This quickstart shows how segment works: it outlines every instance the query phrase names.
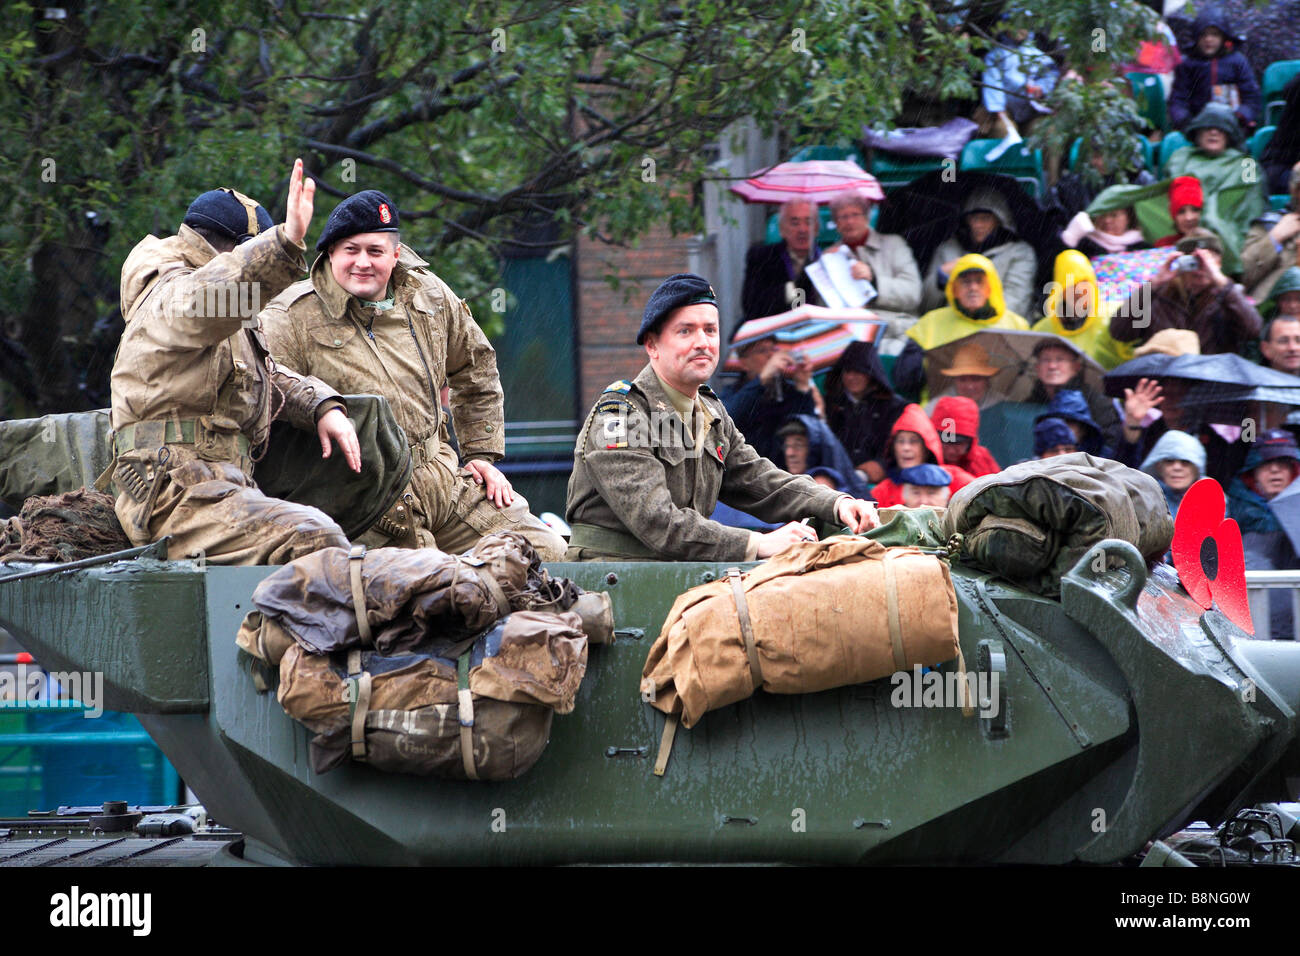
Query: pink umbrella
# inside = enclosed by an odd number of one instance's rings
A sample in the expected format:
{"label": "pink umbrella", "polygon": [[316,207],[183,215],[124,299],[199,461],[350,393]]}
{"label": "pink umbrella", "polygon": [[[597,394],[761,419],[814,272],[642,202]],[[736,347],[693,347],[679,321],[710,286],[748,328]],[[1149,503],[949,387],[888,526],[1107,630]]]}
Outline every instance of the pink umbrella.
{"label": "pink umbrella", "polygon": [[854,191],[872,201],[884,200],[884,192],[875,177],[850,160],[809,160],[809,161],[781,163],[760,172],[742,182],[732,185],[729,189],[750,203],[781,203],[794,199],[803,199],[815,203],[824,203],[842,191]]}

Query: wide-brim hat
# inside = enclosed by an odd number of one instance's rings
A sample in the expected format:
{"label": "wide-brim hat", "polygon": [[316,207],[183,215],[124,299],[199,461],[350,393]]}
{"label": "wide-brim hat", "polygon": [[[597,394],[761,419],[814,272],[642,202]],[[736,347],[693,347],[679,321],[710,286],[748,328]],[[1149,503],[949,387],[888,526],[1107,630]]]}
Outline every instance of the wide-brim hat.
{"label": "wide-brim hat", "polygon": [[959,347],[953,357],[953,363],[949,368],[940,370],[940,374],[949,377],[972,375],[990,377],[997,374],[1001,369],[991,365],[987,351],[979,344],[972,343]]}

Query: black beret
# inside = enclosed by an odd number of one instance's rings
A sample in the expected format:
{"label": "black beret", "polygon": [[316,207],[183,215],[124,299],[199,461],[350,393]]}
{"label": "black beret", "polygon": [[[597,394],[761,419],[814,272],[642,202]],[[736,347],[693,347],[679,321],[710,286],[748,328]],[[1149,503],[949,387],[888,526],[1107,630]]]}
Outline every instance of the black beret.
{"label": "black beret", "polygon": [[264,208],[257,204],[255,216],[257,228],[250,232],[247,208],[231,192],[224,189],[214,189],[200,195],[190,204],[182,223],[194,227],[201,227],[214,231],[238,244],[273,227],[272,219]]}
{"label": "black beret", "polygon": [[326,252],[333,243],[350,236],[365,233],[399,231],[398,213],[395,204],[383,193],[377,190],[365,190],[346,199],[335,208],[328,218],[323,232],[316,246],[317,252]]}
{"label": "black beret", "polygon": [[681,273],[670,276],[652,293],[645,307],[643,318],[636,341],[638,345],[643,344],[645,336],[659,327],[674,310],[690,305],[704,303],[717,305],[715,293],[707,280],[695,274]]}

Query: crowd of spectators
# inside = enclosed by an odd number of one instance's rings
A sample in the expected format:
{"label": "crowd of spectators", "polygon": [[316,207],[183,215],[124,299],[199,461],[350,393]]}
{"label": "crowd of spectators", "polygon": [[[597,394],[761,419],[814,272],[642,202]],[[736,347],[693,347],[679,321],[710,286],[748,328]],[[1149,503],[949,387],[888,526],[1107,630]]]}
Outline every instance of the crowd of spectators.
{"label": "crowd of spectators", "polygon": [[[972,187],[933,242],[914,242],[912,224],[891,220],[899,235],[875,229],[876,202],[850,191],[828,203],[838,240],[818,250],[818,207],[800,199],[779,208],[780,242],[751,248],[746,260],[742,319],[755,319],[822,302],[804,270],[822,255],[847,256],[851,277],[871,283],[865,306],[883,321],[873,341],[854,341],[818,376],[796,344],[783,344],[775,334],[734,350],[744,373],[724,395],[728,409],[753,446],[785,468],[856,495],[871,493],[881,505],[945,507],[950,495],[974,479],[1022,461],[1080,452],[1115,458],[1156,478],[1174,515],[1191,485],[1207,476],[1219,482],[1247,538],[1249,566],[1300,568],[1300,560],[1269,504],[1300,476],[1300,171],[1300,75],[1285,88],[1283,114],[1257,178],[1245,138],[1265,117],[1258,79],[1226,17],[1209,7],[1193,23],[1193,42],[1181,49],[1157,42],[1142,58],[1164,74],[1170,128],[1187,138],[1158,168],[1126,182],[1113,158],[1084,144],[1076,167],[1089,164],[1101,175],[1097,189],[1072,170],[1047,197],[1014,212],[1003,189]],[[1070,80],[1027,33],[1007,34],[987,59],[977,120],[985,134],[1016,140],[1044,113],[1053,86]],[[1218,385],[1160,373],[1167,363],[1194,355],[1233,357],[1239,364]],[[1049,242],[1025,240],[1026,207],[1056,220]],[[1246,367],[1271,376],[1246,406],[1230,396],[1251,383]],[[1144,257],[1141,275],[1117,286],[1114,274],[1127,257]]]}

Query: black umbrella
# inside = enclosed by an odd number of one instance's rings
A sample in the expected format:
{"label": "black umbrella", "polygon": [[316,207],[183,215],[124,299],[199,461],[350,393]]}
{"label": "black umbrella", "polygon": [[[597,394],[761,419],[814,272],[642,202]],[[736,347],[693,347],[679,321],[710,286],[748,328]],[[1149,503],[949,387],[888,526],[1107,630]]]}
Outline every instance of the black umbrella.
{"label": "black umbrella", "polygon": [[1039,288],[1051,277],[1054,256],[1061,246],[1058,234],[1065,224],[1063,215],[1054,210],[1046,211],[1012,177],[982,172],[961,170],[955,176],[947,169],[925,174],[890,194],[881,206],[877,226],[879,232],[901,234],[913,249],[918,263],[925,269],[938,246],[957,230],[962,204],[970,193],[982,188],[993,189],[1003,197],[1014,219],[1017,236],[1033,246],[1039,261]]}
{"label": "black umbrella", "polygon": [[1162,353],[1151,353],[1128,361],[1111,370],[1105,377],[1106,394],[1122,399],[1125,388],[1133,388],[1140,378],[1164,379],[1175,378],[1194,383],[1187,393],[1189,397],[1196,396],[1195,402],[1219,399],[1281,402],[1285,404],[1300,404],[1300,378],[1250,362],[1238,355],[1230,353],[1208,355],[1188,354],[1173,356]]}

